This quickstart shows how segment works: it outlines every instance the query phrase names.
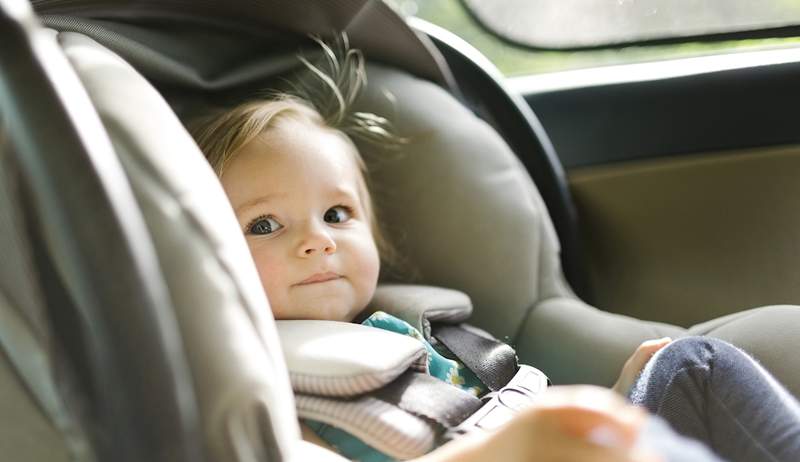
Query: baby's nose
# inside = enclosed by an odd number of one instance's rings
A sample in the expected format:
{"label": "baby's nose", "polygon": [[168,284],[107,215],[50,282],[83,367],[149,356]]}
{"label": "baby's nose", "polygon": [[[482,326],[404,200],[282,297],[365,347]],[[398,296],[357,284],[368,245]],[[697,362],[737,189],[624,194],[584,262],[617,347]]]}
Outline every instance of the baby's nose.
{"label": "baby's nose", "polygon": [[327,255],[335,253],[337,248],[336,244],[328,232],[319,229],[315,230],[310,230],[303,240],[298,250],[301,257],[306,257],[322,253]]}

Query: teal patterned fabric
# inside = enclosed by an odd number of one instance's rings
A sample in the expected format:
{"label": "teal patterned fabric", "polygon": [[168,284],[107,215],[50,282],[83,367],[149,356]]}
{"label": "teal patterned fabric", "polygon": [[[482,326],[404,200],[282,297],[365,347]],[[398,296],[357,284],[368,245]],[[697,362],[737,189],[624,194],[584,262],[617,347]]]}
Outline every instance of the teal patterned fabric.
{"label": "teal patterned fabric", "polygon": [[395,462],[395,459],[369,446],[360,439],[336,427],[316,421],[305,419],[302,421],[324,441],[334,448],[338,453],[349,460],[361,462]]}
{"label": "teal patterned fabric", "polygon": [[365,320],[362,324],[406,335],[418,339],[428,351],[428,364],[429,374],[445,382],[459,387],[475,396],[481,396],[486,389],[477,377],[459,361],[446,358],[429,343],[417,329],[401,319],[381,311],[377,311]]}
{"label": "teal patterned fabric", "polygon": [[[476,396],[480,396],[486,391],[485,387],[473,373],[458,361],[449,359],[429,343],[417,329],[401,319],[381,311],[376,311],[361,323],[365,325],[398,333],[418,339],[428,351],[428,367],[430,375],[460,388]],[[302,421],[307,425],[322,439],[336,449],[338,453],[350,460],[362,462],[390,462],[395,461],[391,457],[369,446],[359,439],[340,429],[320,422],[309,420]]]}

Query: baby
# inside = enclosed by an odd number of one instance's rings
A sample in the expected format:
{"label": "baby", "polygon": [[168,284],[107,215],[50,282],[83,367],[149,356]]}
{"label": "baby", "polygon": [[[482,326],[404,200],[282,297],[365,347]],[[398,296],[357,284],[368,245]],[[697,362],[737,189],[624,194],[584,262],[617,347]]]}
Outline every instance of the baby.
{"label": "baby", "polygon": [[[378,225],[365,178],[364,162],[351,139],[330,120],[345,121],[341,116],[326,118],[306,99],[285,94],[267,99],[246,102],[204,124],[194,135],[219,177],[245,236],[276,319],[311,319],[350,322],[366,308],[376,289],[380,268],[381,255],[389,254],[388,247]],[[484,391],[474,374],[456,362],[446,358],[426,344],[432,358],[431,371],[440,378],[475,394]],[[414,328],[400,320],[381,313],[373,313],[363,324],[406,333]],[[328,440],[339,441],[344,436],[313,422],[315,433],[303,424],[304,436],[317,442],[316,433],[331,435]],[[388,142],[395,142],[379,116],[361,114],[372,126],[371,134],[383,132]],[[345,88],[357,93],[364,66],[359,59],[344,77],[357,80],[356,84]],[[352,98],[351,94],[338,94],[334,99],[344,101]],[[333,92],[342,92],[337,86],[328,88]],[[364,445],[359,452],[373,451]]]}
{"label": "baby", "polygon": [[350,321],[362,310],[373,296],[378,279],[380,260],[375,237],[378,233],[370,198],[362,172],[363,164],[353,143],[341,132],[328,126],[318,112],[302,100],[286,97],[280,100],[252,102],[236,108],[211,127],[200,142],[227,133],[232,134],[205,147],[226,191],[246,238],[276,319],[314,319]]}
{"label": "baby", "polygon": [[[393,140],[385,120],[370,114],[348,115],[349,104],[355,99],[364,77],[361,55],[353,50],[324,70],[303,60],[314,75],[331,75],[319,80],[328,86],[327,103],[287,94],[243,103],[195,129],[195,138],[220,178],[248,244],[276,319],[314,319],[352,322],[365,308],[376,290],[382,255],[386,256],[388,247],[379,229],[367,185],[364,162],[347,132],[356,129],[380,139]],[[652,459],[631,449],[645,419],[644,413],[596,386],[548,392],[538,408],[523,412],[500,430],[486,435],[475,435],[446,444],[419,461],[520,460],[542,459],[640,461]],[[651,355],[668,343],[668,339],[643,344],[627,363],[617,387],[626,391]],[[305,439],[330,448],[330,442],[348,436],[334,435],[322,440],[320,427],[308,428],[314,421],[301,424]],[[384,456],[368,447],[343,454],[361,460],[389,460]]]}

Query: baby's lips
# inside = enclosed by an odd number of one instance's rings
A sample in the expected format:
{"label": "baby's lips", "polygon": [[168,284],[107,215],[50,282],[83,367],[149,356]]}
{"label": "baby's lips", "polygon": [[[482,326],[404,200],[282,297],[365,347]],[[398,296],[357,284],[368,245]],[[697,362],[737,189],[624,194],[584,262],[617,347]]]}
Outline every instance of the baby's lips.
{"label": "baby's lips", "polygon": [[320,282],[324,282],[336,279],[338,279],[342,276],[340,274],[329,271],[324,272],[316,273],[301,281],[295,285],[305,285],[312,284]]}

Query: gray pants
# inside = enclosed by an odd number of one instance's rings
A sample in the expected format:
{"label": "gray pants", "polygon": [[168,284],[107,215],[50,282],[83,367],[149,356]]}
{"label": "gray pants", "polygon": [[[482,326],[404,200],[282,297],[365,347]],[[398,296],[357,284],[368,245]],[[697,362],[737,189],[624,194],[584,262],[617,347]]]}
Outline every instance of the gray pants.
{"label": "gray pants", "polygon": [[748,462],[766,461],[793,462],[800,461],[800,404],[767,371],[741,350],[723,341],[705,337],[691,337],[677,340],[660,351],[650,360],[630,392],[630,399],[666,421],[680,436],[671,431],[656,417],[643,433],[642,444],[653,448],[664,455],[669,462],[688,461],[715,461],[719,459],[689,439],[700,441],[725,460]]}

